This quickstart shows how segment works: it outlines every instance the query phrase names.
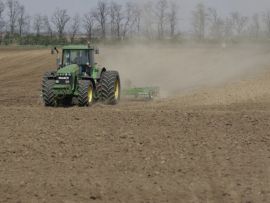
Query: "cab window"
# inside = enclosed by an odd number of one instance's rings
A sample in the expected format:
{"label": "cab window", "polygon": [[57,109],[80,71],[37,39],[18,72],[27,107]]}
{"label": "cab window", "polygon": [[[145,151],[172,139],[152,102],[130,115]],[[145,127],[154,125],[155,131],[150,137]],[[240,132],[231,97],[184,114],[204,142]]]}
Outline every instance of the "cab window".
{"label": "cab window", "polygon": [[79,65],[90,64],[89,55],[89,51],[87,50],[64,50],[63,53],[63,63],[66,67],[66,65],[77,64]]}

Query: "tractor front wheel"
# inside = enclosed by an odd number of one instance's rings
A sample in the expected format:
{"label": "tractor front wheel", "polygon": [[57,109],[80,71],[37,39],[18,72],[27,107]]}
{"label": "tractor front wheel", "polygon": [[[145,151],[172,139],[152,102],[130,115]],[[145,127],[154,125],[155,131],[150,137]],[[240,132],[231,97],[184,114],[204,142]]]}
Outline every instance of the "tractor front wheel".
{"label": "tractor front wheel", "polygon": [[48,77],[48,73],[46,73],[43,78],[42,85],[42,95],[45,106],[55,106],[56,102],[55,99],[54,90],[53,92],[53,87],[55,83],[55,80],[49,80]]}
{"label": "tractor front wheel", "polygon": [[95,92],[94,87],[91,81],[85,80],[81,80],[80,82],[79,80],[78,95],[78,102],[79,106],[83,107],[84,106],[91,106],[94,102],[94,98]]}

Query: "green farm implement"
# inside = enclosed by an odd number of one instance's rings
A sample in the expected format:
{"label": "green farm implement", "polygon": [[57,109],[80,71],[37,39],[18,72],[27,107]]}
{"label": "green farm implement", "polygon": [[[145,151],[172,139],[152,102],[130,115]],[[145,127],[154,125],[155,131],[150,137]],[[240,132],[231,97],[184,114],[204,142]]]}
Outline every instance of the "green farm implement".
{"label": "green farm implement", "polygon": [[160,91],[159,87],[135,87],[131,88],[123,89],[122,94],[125,98],[136,99],[152,100],[153,99],[157,97],[159,97]]}

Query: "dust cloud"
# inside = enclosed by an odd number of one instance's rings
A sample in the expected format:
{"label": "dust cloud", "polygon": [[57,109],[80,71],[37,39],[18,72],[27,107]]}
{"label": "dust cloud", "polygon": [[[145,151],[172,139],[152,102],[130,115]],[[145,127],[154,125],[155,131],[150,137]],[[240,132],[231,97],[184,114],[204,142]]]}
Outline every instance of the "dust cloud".
{"label": "dust cloud", "polygon": [[270,63],[270,48],[264,45],[244,44],[246,45],[215,45],[211,46],[207,45],[198,45],[194,46],[190,45],[149,45],[109,46],[100,46],[101,53],[98,57],[98,62],[110,69],[115,69],[119,71],[121,75],[122,83],[124,89],[126,81],[130,80],[135,87],[146,86],[159,86],[161,90],[161,96],[166,97],[173,96],[180,93],[194,90],[199,88],[217,86],[221,85],[254,75],[264,70]]}

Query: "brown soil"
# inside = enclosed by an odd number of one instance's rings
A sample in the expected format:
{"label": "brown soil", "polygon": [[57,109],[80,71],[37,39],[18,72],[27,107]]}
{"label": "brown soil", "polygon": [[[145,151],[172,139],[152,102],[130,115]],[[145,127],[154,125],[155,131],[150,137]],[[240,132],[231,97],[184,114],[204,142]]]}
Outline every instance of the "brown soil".
{"label": "brown soil", "polygon": [[[79,202],[177,202],[269,202],[270,196],[270,75],[270,52],[257,52],[256,58],[263,59],[264,63],[269,62],[269,66],[265,66],[259,71],[262,75],[228,84],[223,79],[220,83],[198,84],[195,91],[172,97],[151,102],[125,101],[116,106],[108,106],[97,104],[90,108],[44,108],[40,98],[40,82],[44,71],[54,69],[55,56],[50,56],[48,50],[0,50],[0,194],[0,202],[62,202],[66,203]],[[112,49],[108,48],[100,61],[106,62],[105,57],[112,57]],[[170,93],[177,91],[177,86],[170,84]],[[212,49],[211,58],[217,57]],[[128,70],[124,70],[124,77],[127,78]],[[188,82],[187,88],[192,87],[192,81]],[[202,85],[207,85],[207,88],[198,89]],[[205,52],[197,49],[196,52]],[[239,48],[239,54],[243,54]]]}

